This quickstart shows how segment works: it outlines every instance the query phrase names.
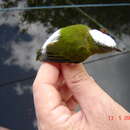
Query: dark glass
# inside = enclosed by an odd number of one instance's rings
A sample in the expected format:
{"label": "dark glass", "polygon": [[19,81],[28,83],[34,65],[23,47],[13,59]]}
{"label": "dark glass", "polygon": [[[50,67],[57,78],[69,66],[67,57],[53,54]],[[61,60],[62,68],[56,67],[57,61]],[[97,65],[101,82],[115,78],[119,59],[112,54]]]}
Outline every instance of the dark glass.
{"label": "dark glass", "polygon": [[[89,19],[77,8],[63,8],[61,9],[45,9],[14,11],[0,12],[0,104],[0,126],[4,126],[9,128],[13,130],[36,130],[36,120],[33,102],[32,90],[32,84],[40,63],[36,62],[35,58],[37,49],[39,49],[48,37],[57,29],[66,26],[76,24],[83,24],[88,25],[92,28],[101,29]],[[91,57],[87,60],[87,64],[85,64],[89,72],[101,86],[106,91],[129,111],[130,111],[129,95],[130,87],[129,88],[130,80],[129,81],[130,73],[130,55],[126,54],[113,57],[107,59],[103,59],[102,57],[106,56],[105,57],[113,55],[118,53],[108,53],[110,54],[98,55]],[[108,29],[109,33],[123,46],[125,46],[129,51],[130,47],[130,31],[129,27],[130,23],[130,19],[129,14],[130,10],[130,6],[124,6],[122,7],[91,7],[79,8],[81,9]],[[127,0],[117,0],[111,0],[107,1],[101,0],[90,0],[92,1],[84,0],[71,0],[73,1],[65,0],[29,0],[25,1],[19,0],[0,0],[0,5],[2,8],[21,7],[49,6],[58,5],[78,4],[113,3],[117,3],[130,2]],[[101,60],[96,61],[97,58],[102,58]]]}

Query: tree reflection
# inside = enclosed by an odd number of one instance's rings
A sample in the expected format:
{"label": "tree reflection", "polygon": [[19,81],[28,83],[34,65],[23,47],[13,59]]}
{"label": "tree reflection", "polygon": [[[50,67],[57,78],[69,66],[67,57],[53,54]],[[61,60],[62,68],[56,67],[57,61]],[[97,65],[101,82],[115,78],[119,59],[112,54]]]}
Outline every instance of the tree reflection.
{"label": "tree reflection", "polygon": [[[48,9],[32,10],[24,11],[22,15],[22,20],[27,22],[30,23],[40,22],[44,24],[43,25],[48,27],[48,32],[52,32],[56,28],[64,27],[65,26],[75,24],[87,24],[91,26],[91,27],[95,27],[97,26],[84,16],[78,11],[74,8],[64,8],[62,9]],[[94,18],[106,27],[111,30],[118,34],[125,33],[130,33],[129,26],[130,22],[129,11],[130,13],[130,8],[125,6],[123,7],[110,7],[90,8],[82,8],[83,11],[88,13],[90,16]],[[68,4],[68,0],[27,0],[26,4],[27,4],[28,7],[51,5],[61,5]],[[75,4],[94,3],[108,3],[108,1],[100,0],[93,0],[89,1],[81,0],[76,1],[74,0],[70,0]],[[2,7],[9,7],[16,6],[20,0],[3,0],[5,6]],[[115,0],[109,0],[109,3],[114,3],[117,1]],[[122,2],[123,1],[119,0],[118,2]]]}

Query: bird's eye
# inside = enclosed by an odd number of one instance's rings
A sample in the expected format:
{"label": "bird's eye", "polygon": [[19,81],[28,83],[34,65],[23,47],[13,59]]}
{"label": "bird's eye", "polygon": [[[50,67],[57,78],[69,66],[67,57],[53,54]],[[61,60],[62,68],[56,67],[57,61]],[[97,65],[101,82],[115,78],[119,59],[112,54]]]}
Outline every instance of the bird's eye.
{"label": "bird's eye", "polygon": [[116,40],[115,36],[112,35],[108,33],[107,35],[108,35],[113,39],[116,41]]}
{"label": "bird's eye", "polygon": [[107,30],[103,28],[104,29],[100,29],[101,32],[107,35],[108,35],[115,40],[116,40],[115,36],[114,36],[107,31],[109,30]]}

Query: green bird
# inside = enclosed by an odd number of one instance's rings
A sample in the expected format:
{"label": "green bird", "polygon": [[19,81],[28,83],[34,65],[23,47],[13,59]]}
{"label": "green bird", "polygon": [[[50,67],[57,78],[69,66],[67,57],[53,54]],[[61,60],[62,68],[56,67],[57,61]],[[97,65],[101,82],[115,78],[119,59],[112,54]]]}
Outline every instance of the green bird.
{"label": "green bird", "polygon": [[119,51],[121,50],[119,49],[118,48],[117,44],[115,41],[111,36],[100,31],[95,29],[92,29],[85,25],[79,24],[75,25],[73,25],[65,27],[62,28],[53,33],[46,41],[41,48],[37,51],[37,55],[36,60],[42,61],[53,62],[59,62],[76,63],[80,63],[84,61],[90,56],[95,54],[99,54],[114,51],[112,50]]}

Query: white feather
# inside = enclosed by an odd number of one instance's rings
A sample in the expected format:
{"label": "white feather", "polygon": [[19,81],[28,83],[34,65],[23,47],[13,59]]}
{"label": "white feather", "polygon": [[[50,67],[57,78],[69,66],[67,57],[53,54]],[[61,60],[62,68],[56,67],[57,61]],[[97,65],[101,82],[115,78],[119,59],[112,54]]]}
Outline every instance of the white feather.
{"label": "white feather", "polygon": [[46,48],[48,45],[49,44],[57,42],[60,36],[60,29],[58,30],[51,35],[45,42],[42,47],[42,53],[45,53],[46,49]]}
{"label": "white feather", "polygon": [[117,44],[116,43],[109,35],[102,33],[102,32],[95,29],[93,29],[88,32],[90,33],[92,37],[96,42],[97,43],[104,46],[111,47],[116,47]]}

